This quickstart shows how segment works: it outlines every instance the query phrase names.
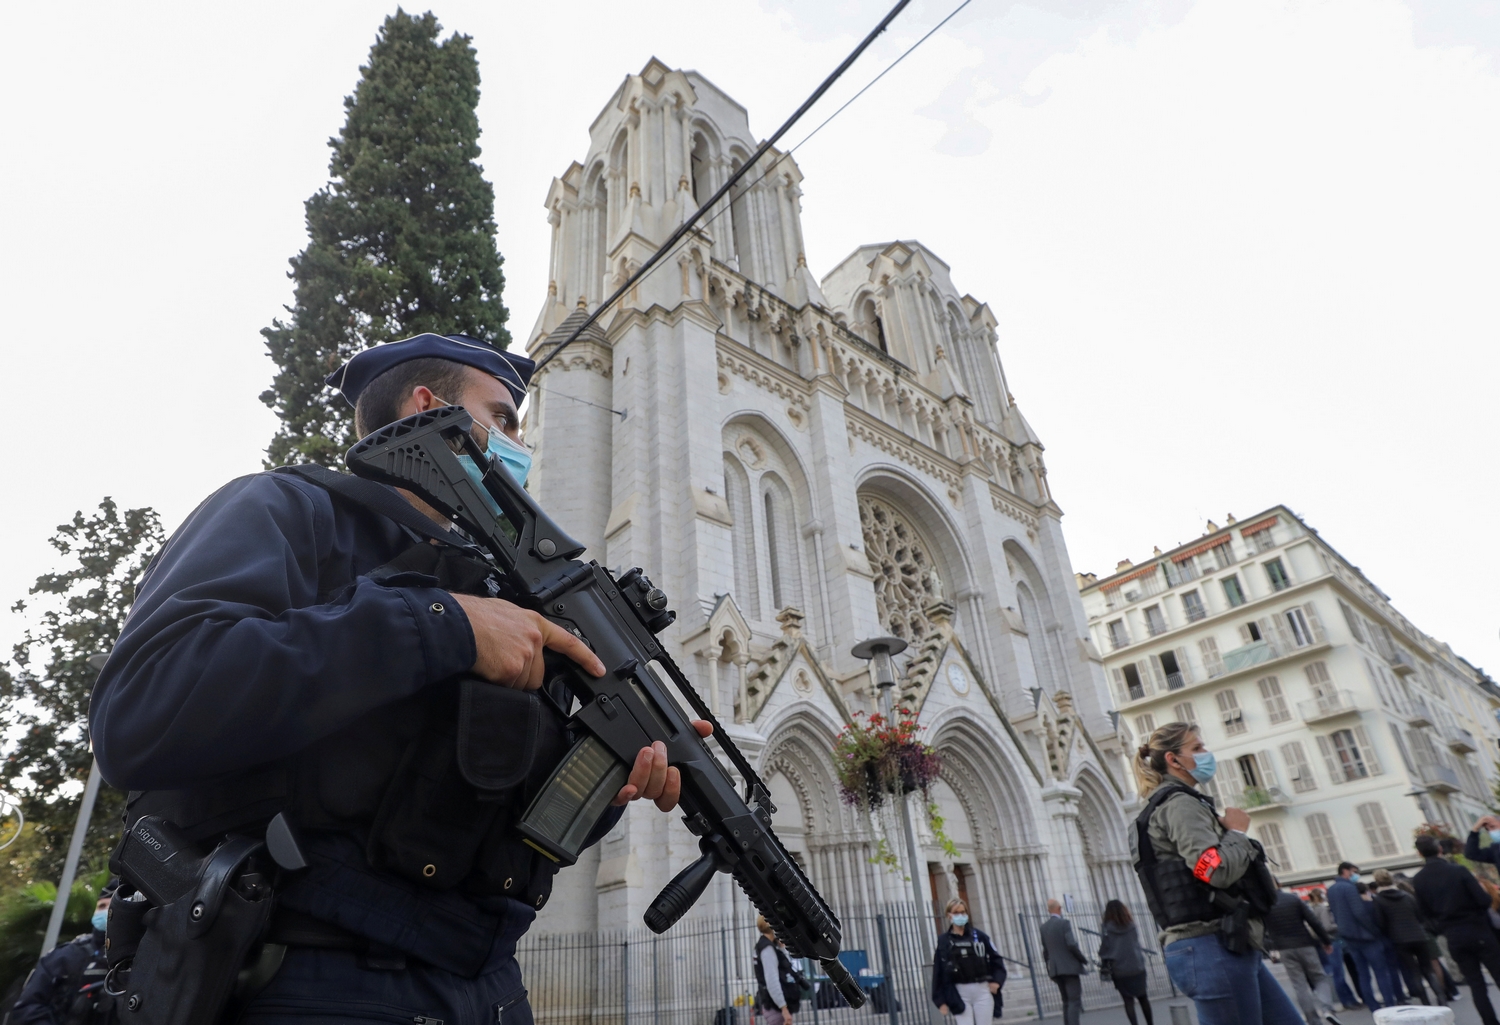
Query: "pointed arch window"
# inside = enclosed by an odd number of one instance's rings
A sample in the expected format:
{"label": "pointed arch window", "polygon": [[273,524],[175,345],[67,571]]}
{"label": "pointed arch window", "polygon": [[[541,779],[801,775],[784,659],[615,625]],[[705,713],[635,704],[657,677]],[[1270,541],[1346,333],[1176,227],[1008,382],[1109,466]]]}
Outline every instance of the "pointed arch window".
{"label": "pointed arch window", "polygon": [[740,462],[727,454],[724,459],[726,498],[734,525],[731,529],[732,554],[736,597],[750,616],[759,616],[760,604],[751,491],[748,476]]}
{"label": "pointed arch window", "polygon": [[776,504],[771,493],[768,489],[764,495],[764,511],[768,549],[773,607],[779,610],[785,607],[785,597],[780,563],[781,559],[776,512]]}
{"label": "pointed arch window", "polygon": [[790,492],[777,474],[768,472],[761,478],[764,525],[773,612],[792,606],[802,608],[800,553]]}

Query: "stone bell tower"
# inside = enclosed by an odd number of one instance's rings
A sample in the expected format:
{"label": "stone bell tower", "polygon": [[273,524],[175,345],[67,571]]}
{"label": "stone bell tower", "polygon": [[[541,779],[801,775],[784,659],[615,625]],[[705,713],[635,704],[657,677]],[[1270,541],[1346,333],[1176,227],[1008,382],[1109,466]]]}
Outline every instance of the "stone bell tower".
{"label": "stone bell tower", "polygon": [[[849,655],[854,641],[893,632],[910,641],[900,697],[915,710],[948,767],[931,797],[952,827],[958,856],[925,831],[918,873],[935,899],[966,892],[980,924],[1000,937],[1015,929],[1015,909],[1066,891],[1087,901],[1121,889],[1121,806],[1128,794],[1098,656],[1091,648],[1039,441],[1016,406],[998,356],[998,323],[986,304],[956,289],[947,264],[916,240],[860,246],[819,282],[809,273],[802,239],[800,169],[774,149],[660,265],[533,381],[526,432],[538,450],[532,493],[602,563],[617,570],[643,566],[679,615],[662,640],[774,792],[777,832],[835,908],[870,908],[911,898],[901,870],[877,862],[892,825],[840,802],[831,752],[838,731],[877,703],[865,665]],[[545,200],[552,233],[549,292],[527,345],[533,358],[545,357],[756,150],[745,109],[698,72],[673,70],[654,60],[625,80],[590,126],[587,155],[554,180]],[[639,805],[560,882],[537,928],[552,933],[635,927],[652,898],[698,851],[679,819]],[[748,905],[724,878],[693,912],[748,920]]]}

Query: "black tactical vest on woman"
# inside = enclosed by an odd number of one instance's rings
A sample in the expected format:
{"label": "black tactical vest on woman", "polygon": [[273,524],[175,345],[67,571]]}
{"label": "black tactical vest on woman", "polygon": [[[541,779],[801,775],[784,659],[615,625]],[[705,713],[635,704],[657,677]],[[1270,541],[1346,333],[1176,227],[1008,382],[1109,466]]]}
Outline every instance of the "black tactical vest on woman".
{"label": "black tactical vest on woman", "polygon": [[[287,759],[191,790],[134,792],[128,796],[126,827],[145,814],[161,815],[199,841],[231,832],[260,834],[273,816],[284,811],[297,830],[339,833],[357,838],[371,867],[391,872],[421,887],[479,897],[506,896],[540,909],[550,895],[557,865],[518,838],[511,829],[571,746],[565,711],[572,698],[560,684],[529,693],[465,676],[433,684],[408,698],[379,708]],[[368,576],[390,586],[431,586],[457,593],[487,595],[488,565],[463,550],[422,541]]]}
{"label": "black tactical vest on woman", "polygon": [[[1155,791],[1135,821],[1137,833],[1137,858],[1134,866],[1146,895],[1148,905],[1159,928],[1204,921],[1217,921],[1226,913],[1213,902],[1213,886],[1198,879],[1184,859],[1177,856],[1159,858],[1149,838],[1149,825],[1152,815],[1168,800],[1182,794],[1202,802],[1217,819],[1211,798],[1179,782],[1168,780]],[[1226,890],[1232,897],[1239,894],[1239,883]]]}

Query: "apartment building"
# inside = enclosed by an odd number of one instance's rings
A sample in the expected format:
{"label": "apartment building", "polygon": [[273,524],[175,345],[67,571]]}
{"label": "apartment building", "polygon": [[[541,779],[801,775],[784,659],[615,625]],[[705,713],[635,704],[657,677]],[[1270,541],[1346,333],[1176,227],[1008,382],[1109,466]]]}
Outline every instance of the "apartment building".
{"label": "apartment building", "polygon": [[1329,878],[1341,859],[1369,868],[1413,866],[1412,837],[1423,823],[1443,823],[1462,835],[1491,802],[1500,734],[1500,690],[1492,680],[1407,620],[1375,585],[1283,505],[1247,519],[1209,527],[1202,537],[1136,565],[1124,560],[1108,578],[1080,573],[1079,583],[1095,646],[1103,653],[1123,736],[1133,749],[1158,725],[1175,720],[1197,723],[1220,768],[1209,789],[1221,805],[1245,808],[1281,879],[1297,883]]}

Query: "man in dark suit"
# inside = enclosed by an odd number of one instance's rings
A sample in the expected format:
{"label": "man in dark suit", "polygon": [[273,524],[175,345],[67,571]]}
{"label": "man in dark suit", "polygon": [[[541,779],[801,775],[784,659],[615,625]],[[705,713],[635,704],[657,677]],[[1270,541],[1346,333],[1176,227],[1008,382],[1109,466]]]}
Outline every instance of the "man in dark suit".
{"label": "man in dark suit", "polygon": [[[1049,899],[1047,903],[1049,918],[1040,928],[1042,947],[1048,973],[1059,989],[1063,1004],[1064,1025],[1078,1025],[1082,1008],[1080,975],[1087,971],[1088,959],[1079,949],[1072,926],[1061,914],[1062,908],[1058,901]],[[1488,1020],[1484,1025],[1496,1025]]]}
{"label": "man in dark suit", "polygon": [[1414,844],[1426,863],[1413,880],[1418,904],[1425,919],[1447,939],[1449,949],[1471,989],[1475,1005],[1485,1025],[1500,1025],[1490,1000],[1481,966],[1489,971],[1491,978],[1500,983],[1500,945],[1489,923],[1490,898],[1470,871],[1441,857],[1438,841],[1431,836],[1419,836]]}

